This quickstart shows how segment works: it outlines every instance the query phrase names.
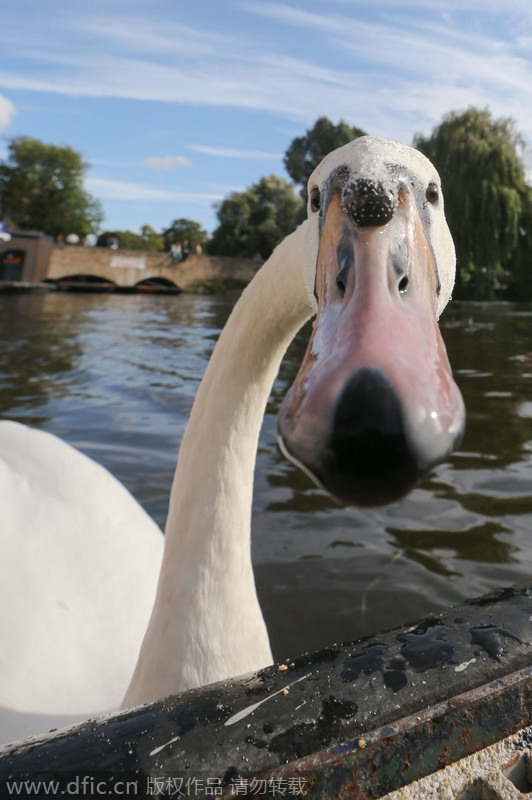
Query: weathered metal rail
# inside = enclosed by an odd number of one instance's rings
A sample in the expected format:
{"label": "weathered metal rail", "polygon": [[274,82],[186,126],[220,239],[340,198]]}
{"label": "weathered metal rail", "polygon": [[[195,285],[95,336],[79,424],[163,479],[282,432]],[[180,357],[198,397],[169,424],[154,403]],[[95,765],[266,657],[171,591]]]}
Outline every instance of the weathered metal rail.
{"label": "weathered metal rail", "polygon": [[[479,750],[484,748],[532,723],[532,670],[531,666],[403,718],[363,734],[360,738],[329,748],[255,777],[255,786],[259,780],[276,787],[294,785],[293,777],[297,777],[308,798],[370,800],[411,783]],[[517,744],[524,749],[532,746],[532,738],[525,732]]]}
{"label": "weathered metal rail", "polygon": [[412,627],[391,631],[358,643],[328,649],[240,679],[223,682],[103,719],[91,720],[67,731],[0,748],[0,790],[5,794],[8,781],[59,781],[62,788],[81,780],[134,781],[136,797],[152,796],[158,788],[173,796],[225,794],[242,796],[303,794],[310,798],[374,798],[493,743],[532,722],[532,582],[483,597],[429,618]]}

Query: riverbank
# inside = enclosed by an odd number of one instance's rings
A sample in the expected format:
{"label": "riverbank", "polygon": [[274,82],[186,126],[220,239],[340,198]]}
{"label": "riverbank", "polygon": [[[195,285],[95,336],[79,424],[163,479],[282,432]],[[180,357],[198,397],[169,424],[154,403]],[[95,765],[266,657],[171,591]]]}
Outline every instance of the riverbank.
{"label": "riverbank", "polygon": [[158,294],[211,294],[240,291],[247,285],[248,281],[242,279],[218,277],[202,280],[193,281],[182,288],[175,285],[169,285],[147,280],[137,285],[128,287],[118,286],[108,281],[100,280],[83,280],[83,276],[73,276],[71,280],[34,282],[22,281],[0,281],[0,294],[42,293],[59,291],[78,292],[87,292],[125,294],[145,293]]}

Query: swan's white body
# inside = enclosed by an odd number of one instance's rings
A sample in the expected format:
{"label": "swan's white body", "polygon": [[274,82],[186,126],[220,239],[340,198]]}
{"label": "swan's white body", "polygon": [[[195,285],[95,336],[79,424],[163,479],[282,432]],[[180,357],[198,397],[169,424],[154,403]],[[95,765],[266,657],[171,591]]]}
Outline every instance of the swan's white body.
{"label": "swan's white body", "polygon": [[[200,387],[180,449],[171,497],[164,544],[159,530],[127,492],[107,472],[54,437],[11,423],[0,423],[0,637],[0,737],[5,741],[118,707],[133,673],[123,704],[132,705],[263,667],[272,661],[267,633],[257,599],[250,556],[250,523],[254,464],[260,427],[267,399],[284,353],[293,336],[315,310],[313,288],[320,234],[318,220],[313,216],[282,242],[242,295],[222,333]],[[406,147],[368,138],[340,149],[326,159],[310,179],[321,186],[336,167],[353,158],[371,160],[382,151],[401,159],[424,180],[436,180],[430,163]],[[423,223],[434,228],[428,239],[437,256],[443,290],[435,304],[440,311],[448,300],[454,277],[454,253],[441,208],[440,215]],[[136,668],[135,662],[146,629]]]}
{"label": "swan's white body", "polygon": [[97,711],[112,710],[120,703],[135,663],[153,603],[163,547],[163,534],[126,489],[101,466],[50,434],[8,421],[0,423],[0,632],[0,734],[3,742],[83,719]]}

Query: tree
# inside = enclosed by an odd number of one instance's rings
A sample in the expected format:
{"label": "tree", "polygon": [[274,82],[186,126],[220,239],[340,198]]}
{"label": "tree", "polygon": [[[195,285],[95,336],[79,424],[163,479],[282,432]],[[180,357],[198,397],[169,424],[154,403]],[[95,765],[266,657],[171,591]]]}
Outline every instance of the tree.
{"label": "tree", "polygon": [[148,251],[156,252],[164,250],[164,243],[162,234],[158,232],[149,225],[143,225],[141,228],[141,237],[145,245],[144,249]]}
{"label": "tree", "polygon": [[528,186],[523,201],[523,208],[519,226],[518,244],[511,258],[511,271],[509,275],[508,286],[506,297],[511,300],[520,301],[532,299],[532,188]]}
{"label": "tree", "polygon": [[113,241],[117,247],[124,249],[128,249],[144,251],[163,251],[163,240],[161,234],[157,233],[151,226],[145,225],[141,227],[141,234],[129,230],[121,231],[117,230],[113,231],[106,230],[99,234],[97,241],[97,246],[102,247],[108,247]]}
{"label": "tree", "polygon": [[315,168],[327,154],[336,149],[365,134],[363,130],[357,127],[352,127],[342,120],[336,125],[323,115],[316,122],[312,128],[306,132],[304,136],[295,138],[287,150],[284,157],[284,164],[287,171],[294,182],[302,186],[301,193],[304,199],[306,196],[306,186],[308,179]]}
{"label": "tree", "polygon": [[257,254],[266,259],[279,242],[296,227],[303,203],[296,193],[291,183],[275,174],[262,178],[243,192],[234,192],[221,202],[217,213],[220,224],[214,232],[208,250],[219,255],[252,257]]}
{"label": "tree", "polygon": [[186,218],[180,218],[173,221],[169,227],[163,231],[162,235],[164,243],[164,249],[169,252],[173,243],[188,240],[189,245],[192,250],[199,244],[203,249],[206,247],[208,239],[208,233],[203,229],[199,223]]}
{"label": "tree", "polygon": [[55,237],[59,234],[75,233],[82,237],[97,231],[103,219],[103,213],[100,203],[83,190],[83,178],[87,166],[80,154],[70,148],[47,144],[33,138],[21,136],[12,139],[8,145],[8,158],[0,164],[0,196],[2,203],[2,214],[22,229],[38,230]]}
{"label": "tree", "polygon": [[469,286],[468,295],[480,299],[488,299],[507,282],[509,269],[520,243],[520,230],[526,210],[528,192],[523,165],[519,154],[522,149],[522,142],[511,119],[493,119],[488,110],[480,110],[472,107],[463,112],[452,112],[444,116],[442,122],[427,139],[418,133],[413,144],[432,161],[440,173],[444,189],[446,214],[457,251],[457,293]]}

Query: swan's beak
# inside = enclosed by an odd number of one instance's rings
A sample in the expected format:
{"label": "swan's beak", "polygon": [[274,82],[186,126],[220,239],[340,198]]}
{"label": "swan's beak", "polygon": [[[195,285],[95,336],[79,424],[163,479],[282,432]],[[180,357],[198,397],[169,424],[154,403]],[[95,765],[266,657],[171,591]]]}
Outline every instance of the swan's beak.
{"label": "swan's beak", "polygon": [[415,486],[428,470],[446,458],[461,440],[465,420],[464,403],[454,380],[436,318],[437,270],[415,202],[406,187],[399,191],[393,215],[385,224],[358,225],[346,211],[345,199],[338,190],[331,194],[323,220],[316,275],[318,311],[307,352],[294,383],[282,405],[279,417],[279,439],[284,453],[306,471],[325,490],[344,504],[362,506],[385,504],[399,499]]}

